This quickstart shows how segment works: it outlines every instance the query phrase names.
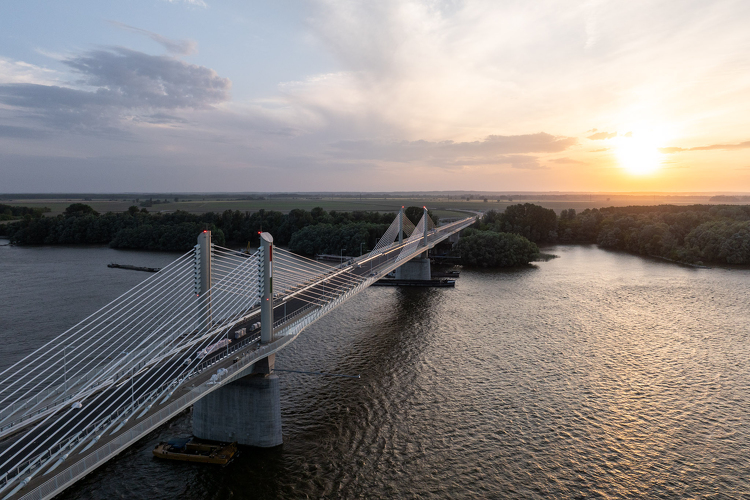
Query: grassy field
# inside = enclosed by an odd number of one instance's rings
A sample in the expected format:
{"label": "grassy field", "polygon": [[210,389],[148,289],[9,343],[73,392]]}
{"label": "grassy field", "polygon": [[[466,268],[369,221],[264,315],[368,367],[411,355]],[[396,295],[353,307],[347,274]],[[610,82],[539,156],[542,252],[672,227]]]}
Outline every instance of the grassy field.
{"label": "grassy field", "polygon": [[[510,205],[529,202],[553,209],[558,213],[564,209],[573,208],[579,211],[589,208],[599,208],[607,206],[648,205],[670,204],[683,205],[703,203],[708,205],[710,196],[622,195],[582,195],[565,199],[545,199],[544,195],[537,199],[528,199],[500,200],[489,198],[486,203],[481,199],[466,199],[430,197],[420,198],[400,198],[396,197],[380,198],[331,197],[311,198],[298,197],[257,200],[218,198],[208,195],[205,199],[195,196],[182,198],[177,202],[160,203],[147,209],[151,212],[183,210],[193,213],[221,212],[225,210],[256,211],[261,209],[287,212],[295,208],[310,210],[315,207],[321,207],[326,210],[350,211],[357,210],[395,212],[402,206],[426,206],[442,217],[460,216],[462,210],[475,211],[484,211],[492,209],[501,211]],[[79,202],[89,204],[100,213],[126,211],[129,206],[138,204],[134,200],[116,199],[98,199],[88,200],[72,198],[63,199],[51,197],[46,199],[24,199],[0,200],[7,204],[34,207],[49,207],[52,211],[49,215],[61,214],[68,205]]]}

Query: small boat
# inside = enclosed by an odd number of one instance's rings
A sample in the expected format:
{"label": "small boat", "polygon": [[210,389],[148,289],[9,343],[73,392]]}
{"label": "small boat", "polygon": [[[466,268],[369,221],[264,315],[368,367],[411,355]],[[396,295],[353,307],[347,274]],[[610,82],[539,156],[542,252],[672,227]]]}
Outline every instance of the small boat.
{"label": "small boat", "polygon": [[160,458],[192,462],[207,463],[225,465],[232,459],[237,452],[237,443],[203,444],[193,442],[193,438],[186,438],[182,439],[173,439],[166,442],[160,442],[153,451],[154,456]]}
{"label": "small boat", "polygon": [[159,272],[162,268],[146,267],[130,265],[126,265],[111,263],[106,266],[110,268],[115,268],[132,270],[150,272],[155,273]]}

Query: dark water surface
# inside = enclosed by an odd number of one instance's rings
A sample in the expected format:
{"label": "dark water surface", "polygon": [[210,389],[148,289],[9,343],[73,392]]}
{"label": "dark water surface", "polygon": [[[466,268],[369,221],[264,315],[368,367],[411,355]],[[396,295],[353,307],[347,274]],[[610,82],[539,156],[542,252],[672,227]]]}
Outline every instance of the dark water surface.
{"label": "dark water surface", "polygon": [[[525,269],[501,272],[463,271],[455,289],[370,288],[312,326],[277,357],[277,367],[363,375],[360,380],[281,374],[284,445],[274,450],[243,449],[240,458],[224,468],[157,461],[150,452],[158,440],[191,434],[190,415],[185,413],[138,443],[62,495],[64,499],[431,498],[749,498],[750,489],[750,270],[692,269],[591,247],[561,246],[546,250],[561,257]],[[55,335],[148,276],[144,273],[106,268],[108,261],[161,267],[175,255],[94,248],[0,248],[0,365],[6,366],[41,339]]]}

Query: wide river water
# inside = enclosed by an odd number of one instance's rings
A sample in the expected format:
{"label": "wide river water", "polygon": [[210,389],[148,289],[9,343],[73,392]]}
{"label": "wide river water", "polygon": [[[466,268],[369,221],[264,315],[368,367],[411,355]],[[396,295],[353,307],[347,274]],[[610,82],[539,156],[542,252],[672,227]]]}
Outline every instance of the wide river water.
{"label": "wide river water", "polygon": [[[464,270],[454,289],[369,288],[308,329],[277,357],[276,367],[361,375],[361,380],[281,373],[284,445],[272,450],[242,449],[239,458],[225,468],[159,461],[150,452],[161,439],[191,435],[191,415],[187,412],[151,434],[64,493],[63,499],[429,498],[750,498],[750,270],[696,269],[585,246],[557,246],[545,250],[560,257],[525,268],[499,272]],[[0,246],[0,366],[7,366],[41,341],[54,336],[147,277],[146,273],[106,268],[108,262],[161,266],[175,258],[174,254],[118,251],[106,248],[24,248]]]}

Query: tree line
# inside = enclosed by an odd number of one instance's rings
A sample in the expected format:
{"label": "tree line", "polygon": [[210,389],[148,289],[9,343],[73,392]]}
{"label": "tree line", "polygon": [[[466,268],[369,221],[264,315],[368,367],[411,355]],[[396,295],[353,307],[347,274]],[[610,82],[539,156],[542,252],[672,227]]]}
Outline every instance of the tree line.
{"label": "tree line", "polygon": [[[397,214],[363,211],[341,212],[315,208],[310,211],[295,209],[287,213],[263,210],[253,213],[227,210],[221,213],[192,214],[184,211],[169,213],[152,213],[132,205],[126,212],[98,214],[90,205],[75,203],[66,208],[63,214],[53,217],[42,217],[38,214],[27,213],[22,220],[5,225],[4,230],[11,243],[21,245],[107,244],[114,248],[140,249],[166,251],[187,251],[195,245],[197,235],[205,229],[212,230],[212,240],[219,245],[259,245],[259,233],[264,230],[272,234],[277,245],[288,246],[302,253],[340,253],[343,247],[345,254],[357,255],[359,251],[371,248],[393,220]],[[292,242],[293,235],[302,229],[317,226],[298,237]]]}
{"label": "tree line", "polygon": [[727,264],[750,264],[750,205],[700,205],[678,206],[673,205],[612,207],[597,209],[587,209],[579,213],[574,209],[563,210],[558,218],[553,210],[526,203],[509,207],[503,213],[488,211],[476,225],[477,229],[519,234],[536,243],[594,243],[604,248],[623,250],[643,255],[649,255],[692,264],[716,263]]}
{"label": "tree line", "polygon": [[[558,217],[553,210],[529,203],[508,206],[504,212],[489,210],[464,234],[455,250],[466,265],[489,267],[526,264],[538,253],[537,244],[566,243],[584,243],[695,264],[711,263],[750,264],[750,206],[742,205],[639,206],[587,209],[579,213],[574,209],[563,210]],[[187,212],[155,213],[133,206],[123,213],[99,214],[86,204],[74,203],[57,217],[42,217],[43,210],[0,205],[0,213],[22,220],[0,224],[0,229],[15,245],[108,244],[115,248],[179,251],[189,251],[201,230],[211,229],[215,243],[222,245],[259,245],[259,231],[271,232],[276,243],[298,253],[309,255],[322,253],[355,255],[373,248],[397,213],[327,211],[319,207],[309,210],[295,209],[287,213],[262,210],[253,213],[227,210],[221,213],[192,214]],[[421,216],[422,207],[409,207],[405,212],[415,225]]]}
{"label": "tree line", "polygon": [[0,204],[0,221],[12,220],[28,216],[35,218],[41,217],[43,214],[51,211],[52,210],[46,207],[42,208],[35,208],[20,206],[13,206],[5,204]]}

